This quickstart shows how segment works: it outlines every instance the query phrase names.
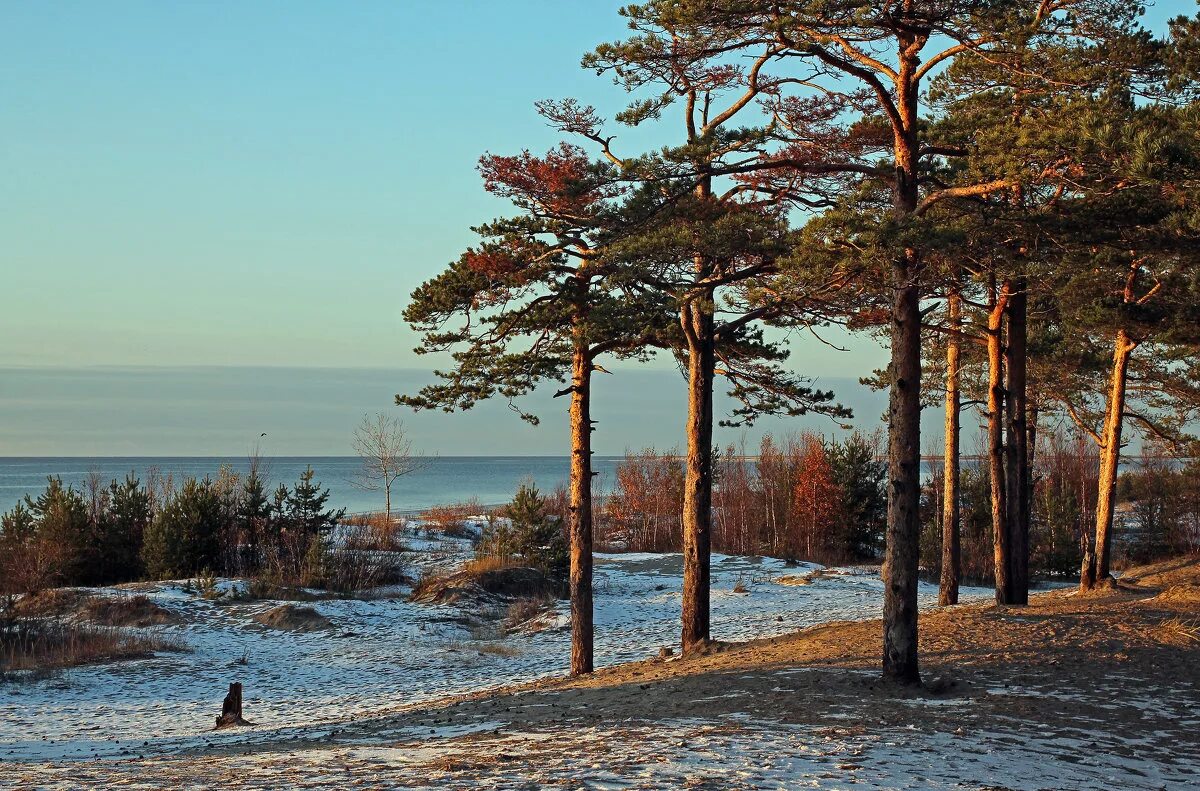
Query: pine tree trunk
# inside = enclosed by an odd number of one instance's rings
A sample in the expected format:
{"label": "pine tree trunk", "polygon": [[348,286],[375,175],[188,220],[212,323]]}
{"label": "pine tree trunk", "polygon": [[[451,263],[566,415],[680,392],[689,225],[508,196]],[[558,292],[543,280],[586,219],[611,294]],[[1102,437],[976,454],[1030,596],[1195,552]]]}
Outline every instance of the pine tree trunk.
{"label": "pine tree trunk", "polygon": [[[884,566],[884,609],[883,674],[886,679],[902,684],[919,684],[917,591],[919,567],[920,516],[920,431],[921,327],[918,253],[908,248],[893,261],[894,295],[891,334],[888,427],[888,472],[890,480]],[[917,177],[918,135],[917,58],[906,48],[897,79],[897,106],[902,126],[894,136],[895,171],[894,214],[901,221],[915,212],[919,193]]]}
{"label": "pine tree trunk", "polygon": [[919,683],[917,631],[917,595],[919,552],[919,512],[920,320],[918,291],[911,268],[899,267],[898,277],[912,284],[897,288],[894,308],[891,365],[892,382],[889,402],[889,446],[888,459],[890,480],[885,558],[884,637],[884,676],[904,684]]}
{"label": "pine tree trunk", "polygon": [[1087,590],[1110,577],[1112,530],[1125,403],[1129,360],[1137,345],[1122,328],[1116,335],[1107,409],[1101,437],[1099,482],[1093,553],[1085,553],[1081,575],[1081,589]]}
{"label": "pine tree trunk", "polygon": [[572,393],[570,410],[571,456],[569,489],[570,535],[570,598],[572,631],[571,672],[574,676],[593,671],[593,638],[592,542],[593,536],[592,507],[592,489],[590,395],[592,362],[586,348],[577,345],[572,360]]}
{"label": "pine tree trunk", "polygon": [[1005,282],[997,295],[993,284],[993,296],[988,317],[987,349],[988,353],[988,389],[987,400],[988,422],[988,448],[994,558],[995,595],[997,604],[1007,604],[1012,600],[1011,565],[1011,550],[1006,511],[1007,503],[1005,484],[1004,418],[1003,359],[1002,330],[1004,313],[1010,293],[1010,284]]}
{"label": "pine tree trunk", "polygon": [[681,322],[688,345],[688,389],[687,450],[682,521],[684,573],[682,611],[682,647],[685,652],[705,644],[710,639],[710,570],[711,536],[713,385],[715,361],[714,321],[710,294],[703,299],[686,302],[681,310]]}
{"label": "pine tree trunk", "polygon": [[956,290],[948,295],[948,309],[949,331],[946,355],[946,383],[945,406],[942,533],[942,554],[939,596],[939,606],[956,605],[959,599],[959,581],[961,560],[959,490],[960,468],[960,426],[961,410],[959,385],[960,371],[961,299]]}
{"label": "pine tree trunk", "polygon": [[1037,402],[1036,391],[1034,397],[1029,399],[1027,411],[1027,445],[1028,463],[1030,479],[1029,484],[1029,496],[1028,500],[1031,513],[1033,506],[1033,479],[1037,456],[1038,424],[1040,411]]}
{"label": "pine tree trunk", "polygon": [[1026,418],[1027,404],[1027,306],[1026,282],[1024,278],[1016,278],[1008,305],[1008,341],[1005,351],[1005,366],[1007,377],[1006,400],[1007,437],[1006,452],[1006,508],[1005,512],[1009,543],[1009,562],[1010,604],[1024,605],[1028,603],[1029,503],[1029,480]]}

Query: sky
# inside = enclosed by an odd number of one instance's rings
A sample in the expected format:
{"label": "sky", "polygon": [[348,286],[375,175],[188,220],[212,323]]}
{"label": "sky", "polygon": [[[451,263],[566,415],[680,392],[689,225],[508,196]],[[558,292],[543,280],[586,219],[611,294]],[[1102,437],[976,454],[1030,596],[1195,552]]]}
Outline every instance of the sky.
{"label": "sky", "polygon": [[[335,371],[361,370],[380,381],[349,398],[338,418],[292,415],[295,435],[283,452],[346,452],[350,441],[333,436],[365,410],[385,409],[402,381],[421,378],[431,364],[411,352],[417,340],[400,319],[409,293],[474,241],[470,227],[506,210],[482,191],[475,165],[481,153],[547,149],[559,139],[532,111],[535,99],[577,96],[611,118],[625,96],[609,79],[579,68],[582,53],[625,32],[616,1],[510,0],[506,2],[70,2],[0,3],[0,455],[229,452],[229,412],[220,390],[194,390],[185,414],[170,407],[179,381],[194,380],[247,380],[244,396],[264,410],[289,408],[272,394],[287,386],[299,402],[337,396],[321,385]],[[885,363],[884,353],[869,338],[843,339],[845,354],[809,338],[794,344],[795,366],[816,376],[852,380]],[[655,364],[662,390],[641,391],[659,420],[677,410],[677,378],[665,360]],[[87,387],[105,390],[120,421],[90,426]],[[467,447],[474,431],[470,421],[434,423],[442,443]],[[649,133],[618,128],[617,146],[635,150],[653,142]],[[1151,19],[1189,11],[1191,3],[1159,3]],[[619,429],[618,446],[647,434],[637,421]],[[148,399],[161,426],[135,408]],[[64,380],[84,390],[62,391]]]}

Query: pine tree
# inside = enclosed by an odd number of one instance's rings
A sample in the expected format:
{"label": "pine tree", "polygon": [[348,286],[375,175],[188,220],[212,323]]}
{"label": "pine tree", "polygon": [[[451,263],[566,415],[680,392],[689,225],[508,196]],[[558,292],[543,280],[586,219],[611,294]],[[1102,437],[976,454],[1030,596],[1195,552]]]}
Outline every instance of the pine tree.
{"label": "pine tree", "polygon": [[53,476],[47,478],[47,488],[35,498],[25,495],[24,505],[36,522],[39,540],[49,547],[53,547],[56,561],[53,565],[59,584],[81,584],[95,566],[96,546],[87,504],[81,494],[72,486],[63,485],[61,477]]}
{"label": "pine tree", "polygon": [[[611,163],[590,161],[581,149],[564,144],[540,157],[527,152],[514,156],[484,156],[479,164],[487,191],[512,201],[519,213],[476,228],[482,244],[467,251],[446,271],[416,289],[404,318],[424,336],[417,353],[452,351],[456,368],[438,372],[443,381],[414,394],[397,396],[397,403],[419,409],[467,410],[482,399],[501,395],[526,420],[535,424],[539,417],[516,407],[517,400],[547,380],[567,384],[554,395],[570,397],[570,591],[572,615],[572,673],[589,673],[593,666],[592,587],[592,376],[605,355],[640,358],[669,325],[670,314],[656,293],[629,288],[628,268],[614,263],[608,248],[628,230],[640,212],[622,204],[627,192]],[[570,105],[545,105],[544,111],[585,131],[597,122],[589,109]]]}
{"label": "pine tree", "polygon": [[1063,237],[1078,240],[1060,270],[1060,310],[1067,342],[1057,351],[1060,359],[1072,357],[1074,365],[1063,365],[1054,392],[1078,426],[1093,438],[1102,453],[1094,537],[1086,543],[1080,583],[1084,590],[1109,577],[1117,472],[1128,425],[1158,440],[1180,443],[1186,439],[1186,427],[1200,409],[1200,312],[1196,307],[1200,298],[1200,221],[1195,212],[1200,155],[1197,139],[1199,114],[1195,108],[1145,107],[1130,111],[1099,140],[1088,187],[1062,215]]}
{"label": "pine tree", "polygon": [[[861,264],[864,276],[889,304],[887,315],[891,347],[889,425],[889,520],[885,561],[884,674],[899,683],[918,683],[916,611],[919,532],[922,291],[930,233],[924,217],[939,204],[1010,193],[1021,184],[1011,173],[964,171],[950,182],[940,177],[948,162],[966,157],[973,150],[930,144],[921,107],[923,92],[935,75],[967,58],[1004,62],[1011,58],[1030,82],[1052,83],[1061,73],[1043,79],[1040,67],[1074,44],[1093,45],[1091,52],[1124,52],[1138,7],[1119,8],[1103,0],[1068,3],[948,3],[922,0],[881,6],[826,1],[699,3],[663,0],[625,9],[637,34],[624,46],[656,53],[687,52],[686,63],[657,61],[654,73],[673,85],[740,83],[751,87],[746,103],[763,97],[773,120],[764,136],[725,171],[760,195],[799,196],[806,207],[836,209],[826,229],[826,242]],[[656,116],[670,97],[647,98],[635,111]],[[708,114],[707,93],[696,91],[688,105]],[[720,71],[695,68],[710,59],[720,59]],[[754,64],[744,71],[731,64],[741,57]],[[626,81],[644,85],[651,79],[637,74]],[[713,138],[710,144],[728,150],[732,143]],[[776,65],[784,70],[780,76],[768,73]]]}
{"label": "pine tree", "polygon": [[221,502],[210,479],[188,478],[183,485],[157,513],[145,530],[141,554],[147,575],[152,579],[166,579],[191,575],[218,568],[220,560],[220,546],[219,537],[224,524]]}
{"label": "pine tree", "polygon": [[124,582],[139,579],[144,572],[140,554],[145,532],[153,517],[150,492],[131,473],[121,482],[113,480],[109,487],[108,508],[103,518],[102,542],[100,547],[101,563],[106,582]]}
{"label": "pine tree", "polygon": [[[619,160],[629,174],[669,197],[640,234],[625,241],[624,255],[647,286],[668,295],[676,307],[679,335],[674,350],[687,377],[688,403],[686,465],[682,526],[684,565],[681,642],[685,651],[704,645],[710,638],[709,580],[712,530],[714,383],[718,374],[727,378],[732,396],[741,403],[732,416],[741,423],[765,413],[796,415],[812,411],[845,418],[850,412],[832,402],[832,393],[812,388],[807,380],[781,367],[788,350],[764,336],[763,323],[808,327],[822,323],[820,310],[830,295],[838,295],[846,276],[837,270],[791,278],[789,289],[777,283],[791,247],[786,218],[789,209],[807,204],[808,192],[773,188],[761,189],[748,166],[772,137],[770,123],[738,127],[778,85],[759,78],[778,50],[766,44],[746,71],[730,66],[727,56],[736,37],[691,14],[707,5],[657,2],[622,9],[636,33],[627,40],[601,46],[584,58],[584,66],[611,75],[629,90],[650,94],[632,101],[616,120],[634,126],[658,121],[668,105],[683,104],[684,125],[680,143],[655,155]],[[612,157],[609,138],[592,129],[584,133]],[[568,132],[580,127],[569,122],[561,125]]]}
{"label": "pine tree", "polygon": [[886,464],[876,458],[876,449],[873,443],[858,431],[841,440],[828,442],[826,452],[832,472],[832,478],[846,507],[844,535],[839,543],[847,547],[853,560],[873,560],[882,548],[887,513]]}
{"label": "pine tree", "polygon": [[509,506],[505,510],[505,514],[511,522],[511,552],[525,559],[552,576],[558,576],[567,571],[569,559],[561,528],[556,519],[546,513],[546,501],[535,486],[522,483]]}
{"label": "pine tree", "polygon": [[[246,558],[251,572],[256,570],[260,561],[260,547],[262,542],[268,538],[267,531],[272,515],[272,502],[266,491],[266,483],[257,463],[252,462],[250,469],[244,480],[237,517],[247,548]],[[286,501],[286,492],[281,501]]]}
{"label": "pine tree", "polygon": [[326,488],[322,488],[321,483],[315,480],[315,472],[309,464],[286,496],[286,511],[285,522],[289,530],[297,532],[310,540],[316,537],[322,538],[345,517],[345,508],[334,510],[325,508],[331,492]]}

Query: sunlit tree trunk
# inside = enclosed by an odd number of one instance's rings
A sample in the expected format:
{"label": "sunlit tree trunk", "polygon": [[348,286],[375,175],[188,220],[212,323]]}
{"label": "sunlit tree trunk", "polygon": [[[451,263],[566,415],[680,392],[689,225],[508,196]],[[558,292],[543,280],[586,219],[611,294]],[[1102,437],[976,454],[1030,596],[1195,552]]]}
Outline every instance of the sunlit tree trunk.
{"label": "sunlit tree trunk", "polygon": [[592,362],[585,348],[580,343],[574,351],[572,366],[572,391],[570,411],[571,459],[569,492],[570,504],[570,596],[572,631],[571,674],[590,673],[593,669],[593,615],[592,562],[593,539],[591,442],[592,422],[590,418],[590,386]]}
{"label": "sunlit tree trunk", "polygon": [[688,346],[688,388],[687,449],[682,520],[684,573],[682,612],[682,648],[686,651],[705,644],[710,639],[710,570],[711,536],[713,386],[715,362],[714,320],[710,295],[686,302],[681,311],[681,322]]}
{"label": "sunlit tree trunk", "polygon": [[957,291],[952,291],[947,298],[949,332],[946,353],[946,382],[945,405],[941,574],[939,593],[939,606],[958,604],[960,567],[961,562],[959,489],[960,467],[960,360],[961,300]]}
{"label": "sunlit tree trunk", "polygon": [[994,561],[995,595],[997,603],[1008,604],[1012,598],[1010,537],[1007,525],[1007,508],[1004,439],[1003,339],[1002,334],[1004,313],[1010,294],[1011,284],[1006,281],[997,292],[993,284],[989,308],[987,332],[988,374],[987,408],[988,426],[988,449]]}
{"label": "sunlit tree trunk", "polygon": [[1122,428],[1125,405],[1129,360],[1137,345],[1122,328],[1116,334],[1105,421],[1101,433],[1100,456],[1100,468],[1095,527],[1095,538],[1090,552],[1085,552],[1081,574],[1081,590],[1090,589],[1110,576],[1112,526],[1116,492],[1116,486],[1121,449]]}

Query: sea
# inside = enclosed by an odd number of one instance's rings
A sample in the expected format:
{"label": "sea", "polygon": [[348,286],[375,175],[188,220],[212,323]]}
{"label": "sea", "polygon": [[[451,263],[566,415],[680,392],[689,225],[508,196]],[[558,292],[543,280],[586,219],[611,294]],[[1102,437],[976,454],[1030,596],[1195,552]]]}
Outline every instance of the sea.
{"label": "sea", "polygon": [[[567,481],[570,458],[563,456],[448,456],[426,458],[417,470],[396,480],[392,489],[392,507],[395,512],[415,512],[435,506],[475,501],[484,506],[508,503],[521,484],[531,482],[546,494]],[[64,483],[81,486],[95,473],[103,480],[124,479],[129,473],[144,481],[153,473],[172,476],[177,483],[189,477],[216,476],[223,466],[244,474],[250,466],[246,457],[0,457],[0,511],[7,511],[28,495],[35,497],[45,487],[48,476],[60,476]],[[292,485],[310,464],[316,478],[330,493],[329,506],[356,513],[384,510],[383,491],[365,491],[354,484],[362,463],[358,457],[265,457],[260,461],[272,489],[280,483]],[[613,472],[621,457],[595,456],[593,466],[601,492],[613,481]]]}

